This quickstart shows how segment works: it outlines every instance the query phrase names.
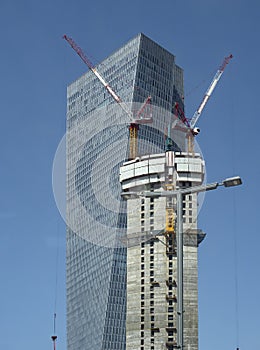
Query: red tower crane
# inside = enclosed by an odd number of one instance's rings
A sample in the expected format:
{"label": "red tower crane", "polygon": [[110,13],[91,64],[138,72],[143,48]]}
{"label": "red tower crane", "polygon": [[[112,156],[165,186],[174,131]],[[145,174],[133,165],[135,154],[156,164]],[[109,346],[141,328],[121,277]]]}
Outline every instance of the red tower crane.
{"label": "red tower crane", "polygon": [[66,35],[63,36],[63,37],[77,53],[83,61],[88,67],[95,75],[113,98],[130,118],[131,122],[129,128],[130,142],[129,159],[133,159],[137,156],[138,152],[138,134],[139,124],[143,124],[152,123],[152,119],[151,116],[143,116],[145,109],[151,101],[151,97],[149,95],[139,110],[136,114],[136,119],[132,112],[128,107],[126,103],[119,97],[104,78],[98,71],[97,69],[91,62],[80,47],[76,43],[74,40]]}

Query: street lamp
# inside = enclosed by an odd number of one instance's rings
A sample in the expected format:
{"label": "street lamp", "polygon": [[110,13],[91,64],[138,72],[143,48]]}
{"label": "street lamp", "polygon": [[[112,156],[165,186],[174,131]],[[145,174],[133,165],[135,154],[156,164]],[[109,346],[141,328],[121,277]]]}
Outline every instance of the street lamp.
{"label": "street lamp", "polygon": [[189,194],[203,192],[215,189],[220,186],[229,187],[240,185],[242,184],[241,178],[237,176],[237,177],[228,178],[219,183],[217,182],[210,184],[206,184],[192,187],[184,188],[180,188],[173,191],[153,191],[155,192],[145,191],[139,193],[139,196],[154,198],[165,197],[172,197],[176,196],[177,206],[177,279],[178,283],[177,288],[177,295],[178,299],[177,308],[178,321],[177,330],[178,330],[177,337],[177,345],[178,349],[183,350],[184,345],[183,342],[183,281],[183,213],[183,196]]}

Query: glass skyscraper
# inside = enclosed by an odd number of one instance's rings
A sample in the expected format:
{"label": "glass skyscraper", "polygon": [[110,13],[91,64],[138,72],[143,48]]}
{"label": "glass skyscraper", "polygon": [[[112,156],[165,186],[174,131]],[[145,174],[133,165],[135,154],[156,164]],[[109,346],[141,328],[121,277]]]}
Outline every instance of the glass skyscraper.
{"label": "glass skyscraper", "polygon": [[[119,167],[128,157],[128,120],[124,112],[114,101],[108,92],[92,72],[90,70],[67,88],[67,200],[67,334],[68,350],[108,350],[125,349],[126,295],[126,249],[119,238],[126,233],[126,216],[125,203],[120,198],[121,188],[119,180]],[[124,102],[129,103],[129,109],[134,112],[148,96],[152,96],[153,114],[153,125],[139,125],[139,154],[162,152],[165,148],[165,130],[172,121],[173,106],[177,101],[182,107],[183,95],[183,70],[175,64],[175,56],[142,34],[138,35],[103,61],[96,67]],[[176,133],[173,144],[174,150],[181,150],[183,146],[182,137]]]}

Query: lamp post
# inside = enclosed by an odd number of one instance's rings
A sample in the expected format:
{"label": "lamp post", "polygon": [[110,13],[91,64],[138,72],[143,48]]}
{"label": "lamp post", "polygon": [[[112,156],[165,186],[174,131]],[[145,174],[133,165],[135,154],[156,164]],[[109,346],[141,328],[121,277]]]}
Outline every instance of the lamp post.
{"label": "lamp post", "polygon": [[184,346],[183,341],[184,340],[183,333],[183,270],[183,204],[183,196],[185,195],[213,190],[220,186],[229,187],[240,185],[242,184],[241,178],[237,176],[237,177],[228,178],[219,183],[217,182],[210,184],[201,185],[192,187],[184,188],[180,188],[173,191],[156,191],[152,192],[148,191],[141,192],[140,196],[153,198],[166,197],[172,197],[176,196],[177,208],[177,279],[178,283],[177,288],[177,312],[178,318],[177,331],[178,329],[177,338],[177,345],[178,349],[183,350]]}

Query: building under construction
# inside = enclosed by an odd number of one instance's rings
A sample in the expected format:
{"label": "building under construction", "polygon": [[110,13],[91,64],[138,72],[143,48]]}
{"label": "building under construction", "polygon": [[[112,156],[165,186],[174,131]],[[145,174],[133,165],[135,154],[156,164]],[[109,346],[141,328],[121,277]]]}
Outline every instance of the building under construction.
{"label": "building under construction", "polygon": [[[173,198],[137,198],[126,196],[131,192],[165,190],[188,187],[201,184],[204,176],[204,162],[200,155],[194,151],[192,139],[196,133],[195,124],[202,110],[224,69],[218,71],[220,76],[215,77],[214,86],[204,98],[191,123],[185,116],[183,102],[183,71],[175,62],[175,56],[142,34],[139,34],[97,66],[93,66],[80,48],[69,37],[65,38],[88,66],[90,70],[68,87],[67,100],[67,322],[68,350],[99,349],[153,350],[172,349],[179,347],[177,339],[178,332],[177,321],[178,316],[176,230],[176,204]],[[198,350],[197,248],[205,235],[197,228],[197,194],[190,194],[183,198],[184,245],[184,272],[183,276],[184,298],[184,345],[187,350]],[[116,211],[109,207],[111,192],[118,201]],[[124,153],[120,160],[116,153],[109,149],[114,143]],[[120,119],[125,114],[129,116],[129,126],[120,124]],[[98,197],[102,192],[102,202]],[[103,155],[102,162],[98,160]]]}
{"label": "building under construction", "polygon": [[[137,193],[144,189],[157,192],[166,188],[165,183],[172,188],[185,188],[202,184],[204,174],[204,162],[198,154],[191,157],[186,152],[178,152],[169,151],[160,154],[145,156],[126,162],[121,168],[121,173],[120,177],[124,194],[127,199],[127,242],[128,246],[127,263],[127,297],[126,350],[142,349],[174,349],[178,347],[177,337],[178,301],[177,286],[179,282],[177,277],[176,220],[176,204],[173,198],[137,198],[129,196],[129,193]],[[198,266],[197,253],[198,246],[204,237],[203,233],[197,229],[197,194],[190,194],[183,197],[184,245],[183,259],[184,263],[183,283],[184,297],[184,347],[191,350],[198,350],[198,279],[197,270]]]}

